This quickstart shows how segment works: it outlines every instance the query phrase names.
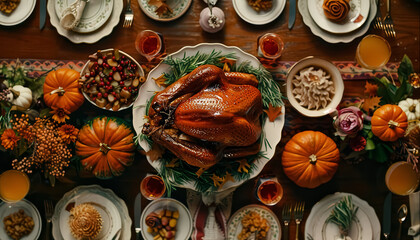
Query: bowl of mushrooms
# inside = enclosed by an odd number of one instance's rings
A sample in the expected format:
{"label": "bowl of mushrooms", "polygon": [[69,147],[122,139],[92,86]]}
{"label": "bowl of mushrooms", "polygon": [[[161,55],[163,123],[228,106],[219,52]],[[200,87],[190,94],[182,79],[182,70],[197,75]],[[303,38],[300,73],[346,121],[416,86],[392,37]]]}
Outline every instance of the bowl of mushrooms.
{"label": "bowl of mushrooms", "polygon": [[286,84],[286,88],[287,96],[291,105],[299,112],[304,115],[310,117],[320,117],[328,114],[334,111],[340,102],[342,98],[344,90],[344,84],[340,73],[337,67],[328,61],[310,56],[300,60],[291,67],[287,75]]}
{"label": "bowl of mushrooms", "polygon": [[145,80],[144,73],[139,63],[133,58],[123,51],[116,49],[108,49],[104,50],[98,50],[95,54],[89,55],[89,59],[84,66],[81,72],[81,76],[79,82],[83,94],[88,101],[99,108],[114,111],[118,111],[126,109],[132,106],[138,94],[139,87]]}

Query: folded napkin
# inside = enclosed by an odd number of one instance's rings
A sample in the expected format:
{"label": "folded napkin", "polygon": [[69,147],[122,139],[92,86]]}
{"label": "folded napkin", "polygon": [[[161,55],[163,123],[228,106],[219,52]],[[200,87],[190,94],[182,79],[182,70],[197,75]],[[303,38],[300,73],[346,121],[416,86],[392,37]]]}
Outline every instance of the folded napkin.
{"label": "folded napkin", "polygon": [[415,236],[419,234],[420,234],[420,224],[416,224],[418,225],[411,226],[408,230],[408,235],[411,236]]}
{"label": "folded napkin", "polygon": [[408,231],[408,235],[413,236],[413,240],[420,240],[420,195],[420,191],[419,191],[409,195],[409,204],[410,208],[411,222],[412,226],[410,227]]}
{"label": "folded napkin", "polygon": [[76,0],[76,1],[63,10],[60,20],[60,24],[64,29],[68,30],[72,30],[79,23],[82,16],[83,11],[86,5],[86,3],[90,0]]}
{"label": "folded napkin", "polygon": [[230,215],[232,202],[233,190],[235,189],[220,193],[215,193],[211,195],[202,195],[199,193],[191,190],[187,190],[187,203],[193,218],[193,223],[194,229],[191,238],[194,240],[215,240],[226,239],[227,233],[227,220]]}

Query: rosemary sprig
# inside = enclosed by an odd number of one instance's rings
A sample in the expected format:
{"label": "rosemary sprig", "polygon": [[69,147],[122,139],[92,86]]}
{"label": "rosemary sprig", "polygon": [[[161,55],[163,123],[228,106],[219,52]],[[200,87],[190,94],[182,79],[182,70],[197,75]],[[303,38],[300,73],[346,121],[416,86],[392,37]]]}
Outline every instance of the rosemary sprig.
{"label": "rosemary sprig", "polygon": [[227,58],[232,59],[236,59],[235,53],[223,54],[222,55],[222,51],[216,51],[214,50],[209,54],[197,52],[195,55],[186,57],[185,53],[182,59],[176,58],[168,57],[162,62],[171,66],[171,70],[169,73],[165,73],[164,76],[166,79],[165,84],[171,84],[176,81],[180,78],[189,73],[199,66],[207,64],[215,65],[219,67],[224,66],[220,59]]}
{"label": "rosemary sprig", "polygon": [[359,208],[355,206],[352,201],[352,197],[350,195],[343,197],[340,201],[336,203],[334,208],[329,216],[326,221],[328,222],[328,221],[338,225],[340,232],[340,234],[344,236],[344,237],[348,235],[349,230],[354,217],[355,216],[358,209]]}

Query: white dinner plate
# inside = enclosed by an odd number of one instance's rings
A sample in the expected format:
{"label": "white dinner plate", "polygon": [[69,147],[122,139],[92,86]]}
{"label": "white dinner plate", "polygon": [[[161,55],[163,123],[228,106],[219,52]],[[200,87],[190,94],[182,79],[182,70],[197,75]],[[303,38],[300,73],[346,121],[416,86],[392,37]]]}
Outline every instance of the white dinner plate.
{"label": "white dinner plate", "polygon": [[144,13],[149,17],[157,21],[164,21],[162,22],[171,21],[177,19],[183,15],[185,14],[192,2],[192,0],[171,0],[166,2],[171,9],[172,9],[172,13],[169,13],[162,16],[159,16],[156,12],[156,6],[154,6],[147,3],[151,0],[138,0],[139,5]]}
{"label": "white dinner plate", "polygon": [[11,214],[19,211],[20,209],[24,210],[25,214],[33,218],[34,224],[34,228],[30,234],[21,238],[21,240],[31,240],[38,239],[40,235],[42,228],[42,222],[40,214],[36,207],[32,203],[25,199],[24,199],[16,203],[10,204],[3,202],[0,203],[0,217],[1,221],[0,226],[0,239],[5,240],[14,240],[9,236],[8,236],[5,230],[3,219],[7,216]]}
{"label": "white dinner plate", "polygon": [[154,240],[153,235],[147,232],[146,218],[150,213],[155,212],[157,213],[162,210],[179,211],[179,217],[177,221],[175,239],[173,240],[185,240],[189,239],[192,233],[193,228],[193,224],[192,217],[189,211],[185,205],[178,201],[174,199],[168,198],[161,198],[156,200],[155,200],[148,204],[142,213],[140,220],[141,230],[142,228],[141,234],[145,240]]}
{"label": "white dinner plate", "polygon": [[36,4],[36,0],[21,0],[19,4],[15,10],[10,14],[6,14],[2,12],[0,12],[0,25],[9,26],[17,25],[18,24],[24,21],[30,16],[34,9]]}
{"label": "white dinner plate", "polygon": [[69,204],[73,203],[76,205],[83,203],[91,203],[96,210],[98,210],[101,215],[103,222],[102,228],[96,240],[112,240],[119,230],[121,230],[120,237],[121,240],[129,240],[131,237],[131,220],[125,202],[117,196],[109,189],[105,189],[97,185],[90,185],[88,186],[79,186],[68,192],[64,196],[56,205],[52,219],[53,225],[53,236],[55,240],[73,240],[75,239],[71,234],[68,223],[70,213],[66,209]]}
{"label": "white dinner plate", "polygon": [[87,33],[81,33],[64,29],[60,24],[60,20],[56,14],[55,5],[55,0],[49,0],[47,4],[47,10],[50,17],[50,21],[52,25],[56,28],[58,33],[63,36],[67,38],[74,43],[88,43],[90,44],[95,43],[104,37],[109,35],[112,31],[115,26],[118,25],[123,8],[123,0],[113,0],[113,9],[111,14],[109,18],[100,28],[95,31]]}
{"label": "white dinner plate", "polygon": [[[80,33],[85,33],[92,32],[100,28],[104,24],[105,24],[111,15],[113,8],[114,0],[92,0],[87,2],[84,9],[79,23],[71,30]],[[55,9],[57,17],[61,19],[63,13],[66,8],[77,0],[56,0],[55,3]]]}
{"label": "white dinner plate", "polygon": [[286,0],[273,0],[273,4],[271,9],[267,11],[261,11],[257,12],[248,4],[248,0],[232,0],[233,5],[236,12],[243,20],[249,23],[256,25],[261,25],[269,23],[276,19],[282,12],[286,4]]}
{"label": "white dinner plate", "polygon": [[298,0],[298,6],[299,12],[301,15],[304,23],[309,27],[313,34],[321,38],[325,41],[331,43],[347,43],[353,41],[354,39],[363,35],[367,32],[369,28],[371,23],[375,16],[377,8],[376,5],[376,0],[370,0],[370,8],[368,16],[366,21],[361,27],[354,31],[346,33],[338,34],[326,31],[319,27],[316,23],[312,18],[309,12],[308,5],[308,0]]}
{"label": "white dinner plate", "polygon": [[241,208],[234,213],[229,220],[228,225],[228,235],[227,240],[237,240],[238,236],[241,232],[243,227],[241,222],[244,216],[251,211],[258,213],[261,217],[266,219],[270,227],[269,232],[268,230],[266,239],[275,240],[280,240],[282,235],[281,232],[281,225],[276,215],[268,208],[264,206],[255,204],[251,204]]}
{"label": "white dinner plate", "polygon": [[344,197],[349,195],[352,197],[352,201],[355,206],[359,207],[350,229],[349,236],[354,240],[380,240],[380,223],[373,208],[365,201],[350,193],[337,193],[326,196],[314,205],[305,223],[305,239],[324,240],[333,240],[340,235],[337,225],[326,221],[336,203]]}
{"label": "white dinner plate", "polygon": [[[147,103],[156,92],[163,90],[163,88],[159,87],[154,80],[166,72],[170,72],[170,66],[161,62],[148,74],[146,82],[140,87],[138,96],[133,106],[133,126],[137,134],[141,134],[143,126],[146,122],[145,116]],[[268,142],[268,144],[262,144],[260,152],[264,154],[254,161],[256,167],[249,176],[249,179],[252,178],[256,177],[261,171],[265,165],[274,155],[276,146],[281,138],[281,132],[283,128],[285,120],[285,105],[282,108],[282,113],[274,122],[266,121],[263,127],[264,136]],[[172,54],[168,55],[168,57],[181,59],[185,56],[192,56],[198,53],[208,53],[221,51],[222,54],[234,53],[237,58],[237,64],[241,64],[243,62],[249,62],[251,66],[258,68],[261,64],[256,57],[248,53],[246,53],[239,48],[234,46],[228,46],[218,43],[202,43],[195,46],[187,46]],[[220,192],[230,188],[236,187],[248,180],[248,179],[242,179],[234,182],[229,181],[216,191]],[[152,161],[149,155],[145,155],[151,165],[159,172],[161,168],[161,161]],[[149,144],[145,139],[139,138],[139,144],[146,152],[151,149]],[[195,181],[189,181],[177,187],[187,188],[197,190],[195,186]]]}
{"label": "white dinner plate", "polygon": [[350,10],[347,17],[340,23],[334,22],[328,19],[324,13],[323,6],[324,0],[308,0],[308,6],[309,12],[312,18],[316,23],[319,27],[326,31],[333,33],[339,34],[351,32],[361,27],[365,23],[369,13],[370,5],[370,0],[350,0]]}

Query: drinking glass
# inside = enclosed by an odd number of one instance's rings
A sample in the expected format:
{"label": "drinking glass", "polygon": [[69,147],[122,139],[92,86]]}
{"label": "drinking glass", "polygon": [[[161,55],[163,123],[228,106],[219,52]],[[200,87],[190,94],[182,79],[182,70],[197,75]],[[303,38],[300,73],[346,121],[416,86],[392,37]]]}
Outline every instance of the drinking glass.
{"label": "drinking glass", "polygon": [[150,200],[154,200],[159,198],[163,196],[166,190],[166,188],[163,180],[160,176],[148,174],[141,182],[140,186],[140,190],[142,194],[146,199]]}
{"label": "drinking glass", "polygon": [[165,49],[164,43],[162,35],[154,31],[150,30],[142,30],[137,36],[135,42],[135,46],[136,50],[150,62],[164,55],[166,50]]}
{"label": "drinking glass", "polygon": [[258,38],[258,55],[268,59],[278,59],[281,55],[284,48],[284,44],[282,40],[278,34],[272,33],[266,33]]}
{"label": "drinking glass", "polygon": [[359,65],[366,69],[373,70],[383,67],[389,60],[391,55],[391,48],[387,40],[377,35],[368,35],[362,39],[358,45],[356,52],[356,60]]}
{"label": "drinking glass", "polygon": [[269,206],[272,206],[276,204],[282,199],[283,195],[283,189],[277,178],[274,176],[261,176],[257,181],[255,192],[256,198],[262,203]]}
{"label": "drinking glass", "polygon": [[385,182],[387,187],[392,193],[403,196],[408,195],[414,192],[417,188],[419,184],[420,180],[420,174],[415,171],[412,164],[405,161],[400,161],[392,164],[388,169],[385,176]]}
{"label": "drinking glass", "polygon": [[0,175],[0,199],[8,203],[15,203],[21,200],[26,196],[29,191],[30,187],[30,181],[26,173],[16,170],[7,170]]}

